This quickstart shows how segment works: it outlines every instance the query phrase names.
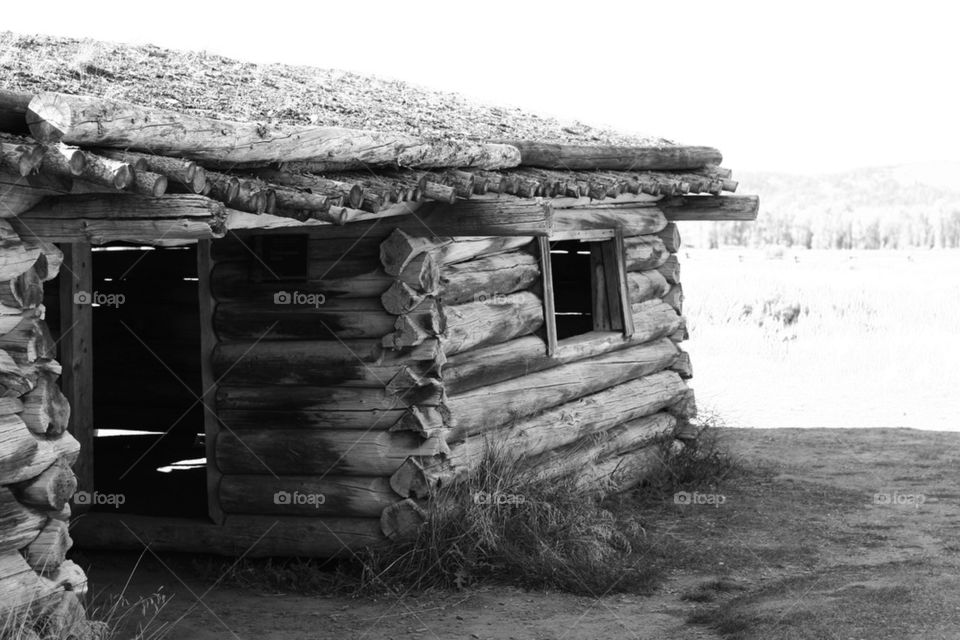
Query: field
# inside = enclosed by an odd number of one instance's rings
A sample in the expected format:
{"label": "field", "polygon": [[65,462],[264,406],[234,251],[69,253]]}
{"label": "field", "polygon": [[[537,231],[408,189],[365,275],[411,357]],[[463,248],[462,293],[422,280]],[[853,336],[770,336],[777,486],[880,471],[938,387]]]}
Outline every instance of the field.
{"label": "field", "polygon": [[[731,249],[727,250],[682,250],[680,258],[691,340],[685,345],[692,357],[695,389],[701,411],[719,416],[728,425],[746,427],[904,427],[943,430],[960,430],[960,276],[960,251],[769,251]],[[788,324],[792,312],[799,312],[794,321]]]}

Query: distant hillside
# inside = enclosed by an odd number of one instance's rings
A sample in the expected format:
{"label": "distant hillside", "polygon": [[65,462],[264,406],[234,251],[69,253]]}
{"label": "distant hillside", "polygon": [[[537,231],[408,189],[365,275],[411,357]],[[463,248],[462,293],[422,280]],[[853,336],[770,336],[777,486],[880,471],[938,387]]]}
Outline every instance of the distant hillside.
{"label": "distant hillside", "polygon": [[810,175],[758,172],[737,172],[734,176],[739,182],[738,193],[759,195],[762,204],[757,223],[704,223],[685,237],[699,246],[722,244],[761,245],[777,244],[825,248],[960,247],[960,162],[866,168],[832,174]]}

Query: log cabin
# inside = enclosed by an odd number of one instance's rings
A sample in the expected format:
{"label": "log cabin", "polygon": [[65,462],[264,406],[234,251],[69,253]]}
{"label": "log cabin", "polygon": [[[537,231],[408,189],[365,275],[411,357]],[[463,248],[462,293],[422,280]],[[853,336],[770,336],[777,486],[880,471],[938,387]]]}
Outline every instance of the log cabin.
{"label": "log cabin", "polygon": [[717,149],[669,144],[591,144],[549,140],[437,137],[357,128],[230,120],[96,96],[0,90],[0,540],[0,609],[46,600],[62,608],[86,590],[83,570],[65,557],[70,546],[113,549],[136,548],[258,556],[283,555],[331,557],[410,536],[424,520],[430,497],[474,471],[492,444],[517,456],[538,478],[574,475],[583,487],[627,488],[652,471],[661,444],[684,439],[696,410],[690,380],[678,254],[684,220],[755,220],[759,199],[740,194]]}

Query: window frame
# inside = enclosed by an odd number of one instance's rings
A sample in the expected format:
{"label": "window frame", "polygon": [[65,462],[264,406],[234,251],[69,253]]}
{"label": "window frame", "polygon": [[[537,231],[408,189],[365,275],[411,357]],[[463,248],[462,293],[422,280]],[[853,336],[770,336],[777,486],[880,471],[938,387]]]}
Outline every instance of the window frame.
{"label": "window frame", "polygon": [[[577,344],[596,338],[607,339],[613,334],[628,340],[634,333],[634,328],[628,286],[623,236],[621,228],[610,229],[585,230],[553,234],[537,238],[540,256],[545,328],[547,337],[547,356],[556,357],[566,347],[576,348]],[[594,330],[558,341],[553,281],[553,269],[550,251],[551,242],[560,240],[577,240],[590,246],[591,258],[591,295],[593,302]]]}

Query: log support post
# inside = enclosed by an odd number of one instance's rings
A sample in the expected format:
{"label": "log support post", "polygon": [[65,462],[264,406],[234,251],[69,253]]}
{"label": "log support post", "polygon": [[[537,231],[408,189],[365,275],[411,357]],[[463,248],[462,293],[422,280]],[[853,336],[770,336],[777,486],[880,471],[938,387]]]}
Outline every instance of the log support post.
{"label": "log support post", "polygon": [[92,304],[77,303],[92,294],[92,255],[90,243],[76,243],[62,245],[63,261],[61,268],[60,303],[61,316],[60,339],[60,361],[63,367],[61,382],[63,392],[71,407],[68,430],[80,444],[81,454],[74,466],[79,491],[93,492],[93,444],[94,428],[93,415]]}

